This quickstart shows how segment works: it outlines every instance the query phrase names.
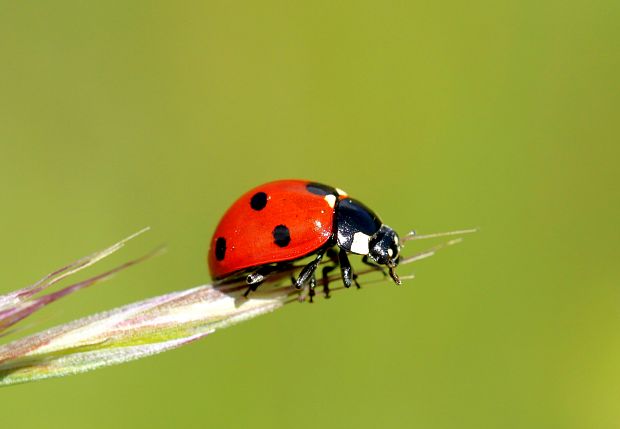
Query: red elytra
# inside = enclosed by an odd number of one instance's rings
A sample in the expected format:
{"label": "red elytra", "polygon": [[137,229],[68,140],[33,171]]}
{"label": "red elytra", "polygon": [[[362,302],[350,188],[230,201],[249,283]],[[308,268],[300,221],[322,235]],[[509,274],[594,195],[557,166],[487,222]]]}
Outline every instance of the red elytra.
{"label": "red elytra", "polygon": [[313,254],[331,239],[334,231],[335,195],[340,199],[347,197],[342,191],[323,185],[305,180],[281,180],[259,186],[242,195],[225,213],[215,231],[209,248],[208,259],[209,270],[215,280],[223,279],[237,273],[264,265],[295,260]]}

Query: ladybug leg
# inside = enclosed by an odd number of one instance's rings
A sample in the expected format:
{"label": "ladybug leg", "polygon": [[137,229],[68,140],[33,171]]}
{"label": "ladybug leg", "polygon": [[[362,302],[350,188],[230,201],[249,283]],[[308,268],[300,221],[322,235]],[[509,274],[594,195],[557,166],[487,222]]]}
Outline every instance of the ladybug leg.
{"label": "ladybug leg", "polygon": [[253,272],[249,274],[246,278],[246,282],[249,286],[243,295],[243,296],[247,298],[250,292],[255,292],[260,285],[264,282],[267,276],[279,270],[279,267],[275,266],[265,266],[259,268]]}
{"label": "ladybug leg", "polygon": [[251,284],[244,293],[243,295],[246,299],[247,298],[250,292],[255,292],[262,282],[259,283]]}
{"label": "ladybug leg", "polygon": [[329,273],[338,267],[336,266],[338,265],[333,265],[331,266],[327,266],[323,267],[322,272],[323,290],[325,297],[326,298],[330,298],[329,291]]}
{"label": "ladybug leg", "polygon": [[[298,297],[298,302],[304,302],[309,295],[310,298],[310,303],[312,303],[315,293],[314,289],[316,285],[316,278],[314,272],[309,281],[308,284],[304,284]],[[294,286],[296,282],[295,277],[291,274],[291,281]]]}
{"label": "ladybug leg", "polygon": [[326,255],[334,265],[329,266],[325,266],[322,270],[322,274],[323,292],[326,298],[330,298],[329,291],[329,273],[335,269],[336,269],[339,263],[338,258],[338,253],[332,247],[327,250]]}
{"label": "ladybug leg", "polygon": [[[348,288],[352,285],[353,281],[354,274],[353,274],[351,265],[347,255],[346,250],[341,248],[339,254],[339,260],[343,282],[345,287]],[[357,286],[357,280],[356,284]]]}
{"label": "ladybug leg", "polygon": [[352,279],[355,284],[357,289],[361,289],[361,287],[357,279],[358,278],[358,274],[355,273],[352,275]]}
{"label": "ladybug leg", "polygon": [[313,299],[315,295],[316,279],[316,274],[314,271],[309,282],[309,297],[310,303],[313,303]]}
{"label": "ladybug leg", "polygon": [[325,251],[319,252],[314,260],[306,265],[301,271],[299,276],[294,283],[295,288],[300,289],[306,284],[314,274],[318,266],[324,255]]}
{"label": "ladybug leg", "polygon": [[381,272],[386,278],[388,274],[384,269],[384,268],[371,261],[368,259],[368,255],[364,255],[362,259],[362,262],[366,265],[376,270]]}
{"label": "ladybug leg", "polygon": [[[303,289],[298,298],[299,302],[304,302],[306,299],[306,297],[309,297],[309,302],[312,303],[314,302],[313,299],[316,294],[315,290],[316,284],[316,275],[317,274],[313,273],[309,280],[308,285],[303,285]],[[308,293],[306,296],[306,288],[308,288]],[[293,283],[295,282],[295,278],[292,278]]]}

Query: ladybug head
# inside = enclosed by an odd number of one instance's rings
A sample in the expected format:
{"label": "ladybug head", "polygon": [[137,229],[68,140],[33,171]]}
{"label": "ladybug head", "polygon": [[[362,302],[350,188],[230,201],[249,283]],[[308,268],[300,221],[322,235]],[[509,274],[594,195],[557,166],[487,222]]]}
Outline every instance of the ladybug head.
{"label": "ladybug head", "polygon": [[400,247],[399,242],[399,238],[395,231],[383,224],[380,229],[372,236],[369,242],[369,257],[378,264],[387,266],[391,277],[395,283],[400,284],[401,282],[395,272],[395,268],[398,264]]}

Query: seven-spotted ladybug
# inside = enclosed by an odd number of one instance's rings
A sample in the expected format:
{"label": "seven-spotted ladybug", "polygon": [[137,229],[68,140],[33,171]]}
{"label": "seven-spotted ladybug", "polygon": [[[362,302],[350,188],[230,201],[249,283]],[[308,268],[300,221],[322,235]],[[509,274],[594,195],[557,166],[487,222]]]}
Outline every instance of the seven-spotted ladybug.
{"label": "seven-spotted ladybug", "polygon": [[363,262],[382,271],[382,266],[387,266],[391,277],[396,284],[401,284],[394,270],[399,260],[399,238],[395,231],[383,224],[377,215],[362,203],[349,197],[340,189],[314,182],[302,180],[281,180],[262,185],[251,190],[239,198],[225,213],[216,229],[210,244],[208,263],[212,277],[220,284],[245,277],[249,287],[245,295],[254,290],[271,274],[291,268],[293,262],[315,254],[315,259],[305,266],[293,283],[296,288],[301,288],[308,284],[310,289],[309,295],[312,300],[316,283],[315,272],[324,255],[329,256],[331,263],[322,269],[325,297],[329,296],[328,273],[340,265],[344,285],[348,288],[354,281],[357,286],[356,276],[352,271],[347,253],[363,255]]}

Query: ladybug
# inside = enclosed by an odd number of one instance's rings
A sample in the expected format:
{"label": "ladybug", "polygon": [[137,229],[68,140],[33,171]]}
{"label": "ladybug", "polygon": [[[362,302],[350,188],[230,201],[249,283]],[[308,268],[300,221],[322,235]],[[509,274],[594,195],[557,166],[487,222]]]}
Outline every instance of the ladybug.
{"label": "ladybug", "polygon": [[347,254],[363,255],[362,262],[385,273],[383,266],[387,267],[391,277],[396,284],[402,283],[394,271],[399,261],[399,238],[395,231],[385,225],[374,212],[358,200],[349,197],[343,190],[307,180],[279,180],[256,187],[239,197],[223,216],[214,233],[208,254],[208,265],[212,277],[218,285],[245,278],[248,286],[245,296],[256,289],[269,275],[291,268],[294,262],[313,255],[313,260],[303,267],[297,279],[293,279],[293,285],[299,289],[309,286],[309,294],[311,302],[316,284],[316,271],[325,254],[331,262],[322,268],[323,288],[325,296],[329,298],[328,273],[339,265],[344,286],[348,288],[354,283],[359,287]]}

